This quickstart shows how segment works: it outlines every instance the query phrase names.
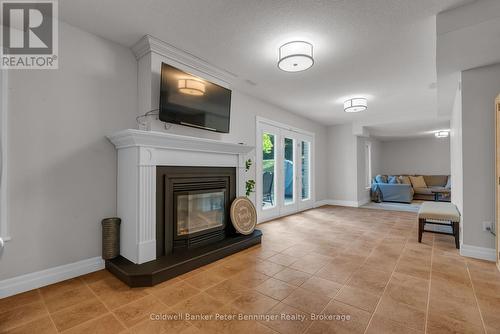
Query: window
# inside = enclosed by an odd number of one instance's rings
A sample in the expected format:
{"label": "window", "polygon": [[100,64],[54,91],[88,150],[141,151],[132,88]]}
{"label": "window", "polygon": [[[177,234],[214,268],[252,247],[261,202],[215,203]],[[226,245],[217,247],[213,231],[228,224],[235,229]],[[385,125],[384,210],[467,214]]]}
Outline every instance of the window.
{"label": "window", "polygon": [[371,187],[372,173],[372,164],[371,157],[372,159],[371,148],[371,143],[369,142],[365,142],[364,148],[365,164],[365,185],[366,189]]}

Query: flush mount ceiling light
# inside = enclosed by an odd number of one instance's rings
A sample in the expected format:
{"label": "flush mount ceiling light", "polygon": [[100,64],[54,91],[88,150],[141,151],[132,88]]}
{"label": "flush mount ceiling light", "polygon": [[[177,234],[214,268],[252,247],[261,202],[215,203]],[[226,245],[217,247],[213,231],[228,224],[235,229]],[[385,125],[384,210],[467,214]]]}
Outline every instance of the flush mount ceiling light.
{"label": "flush mount ceiling light", "polygon": [[344,102],[344,111],[349,113],[353,113],[365,111],[367,108],[367,99],[365,98],[351,98],[353,99],[349,99]]}
{"label": "flush mount ceiling light", "polygon": [[205,85],[204,83],[197,80],[191,79],[182,79],[178,80],[178,88],[181,93],[191,95],[199,96],[204,95],[205,91]]}
{"label": "flush mount ceiling light", "polygon": [[312,44],[304,41],[294,41],[283,44],[279,49],[279,56],[278,67],[282,70],[288,72],[297,72],[306,70],[311,67],[314,63],[313,54],[313,48]]}
{"label": "flush mount ceiling light", "polygon": [[435,137],[438,138],[447,138],[449,135],[449,131],[438,131],[436,132],[435,133]]}

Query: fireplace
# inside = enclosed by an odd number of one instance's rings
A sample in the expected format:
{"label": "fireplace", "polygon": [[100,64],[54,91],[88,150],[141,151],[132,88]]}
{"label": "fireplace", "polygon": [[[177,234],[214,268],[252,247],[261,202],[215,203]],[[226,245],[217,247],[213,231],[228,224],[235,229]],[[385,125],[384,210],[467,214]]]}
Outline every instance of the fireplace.
{"label": "fireplace", "polygon": [[157,223],[156,227],[157,235],[157,254],[166,255],[199,247],[223,240],[227,236],[236,233],[229,219],[229,212],[230,204],[236,196],[235,180],[236,176],[236,169],[231,167],[197,167],[157,166]]}
{"label": "fireplace", "polygon": [[117,214],[122,220],[120,231],[120,257],[106,261],[106,268],[131,287],[151,286],[223,258],[261,242],[262,233],[258,230],[249,235],[238,234],[234,229],[229,214],[230,205],[236,197],[245,195],[245,162],[254,147],[239,144],[158,132],[128,129],[120,131],[108,137],[118,150],[117,203]]}

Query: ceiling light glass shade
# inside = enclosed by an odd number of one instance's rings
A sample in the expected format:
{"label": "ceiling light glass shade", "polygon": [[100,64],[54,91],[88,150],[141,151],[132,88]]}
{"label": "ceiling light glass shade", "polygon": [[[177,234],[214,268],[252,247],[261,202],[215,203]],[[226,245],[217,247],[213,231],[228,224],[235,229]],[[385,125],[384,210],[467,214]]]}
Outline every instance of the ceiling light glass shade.
{"label": "ceiling light glass shade", "polygon": [[439,132],[435,132],[435,137],[440,138],[447,138],[449,135],[449,131],[437,131]]}
{"label": "ceiling light glass shade", "polygon": [[353,113],[365,111],[367,108],[367,99],[365,98],[351,98],[353,99],[346,100],[344,103],[344,111],[346,112]]}
{"label": "ceiling light glass shade", "polygon": [[204,83],[197,80],[191,79],[182,79],[178,80],[178,88],[180,92],[185,94],[199,96],[204,95],[205,91],[205,85]]}
{"label": "ceiling light glass shade", "polygon": [[279,49],[279,59],[278,66],[281,70],[289,72],[297,72],[306,70],[311,67],[314,63],[313,54],[313,48],[312,44],[304,41],[293,41],[282,45]]}

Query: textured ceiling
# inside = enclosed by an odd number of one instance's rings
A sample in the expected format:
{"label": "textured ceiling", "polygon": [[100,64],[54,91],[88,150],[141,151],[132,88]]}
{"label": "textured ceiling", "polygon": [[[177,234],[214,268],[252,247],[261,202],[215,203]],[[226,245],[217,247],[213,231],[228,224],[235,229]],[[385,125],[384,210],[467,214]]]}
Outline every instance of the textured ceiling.
{"label": "textured ceiling", "polygon": [[[436,29],[435,16],[438,12],[472,1],[468,0],[330,0],[304,1],[265,0],[142,0],[65,0],[59,2],[60,17],[70,24],[126,46],[131,46],[147,33],[170,43],[238,76],[236,87],[252,95],[327,125],[352,121],[362,124],[380,123],[382,119],[393,122],[411,122],[415,120],[433,120],[437,118],[436,103]],[[315,65],[307,71],[298,73],[281,72],[276,66],[278,47],[283,43],[295,39],[304,39],[314,44]],[[369,97],[369,110],[361,114],[345,114],[342,109],[342,98],[352,95],[365,95]],[[257,84],[248,84],[247,79]]]}

